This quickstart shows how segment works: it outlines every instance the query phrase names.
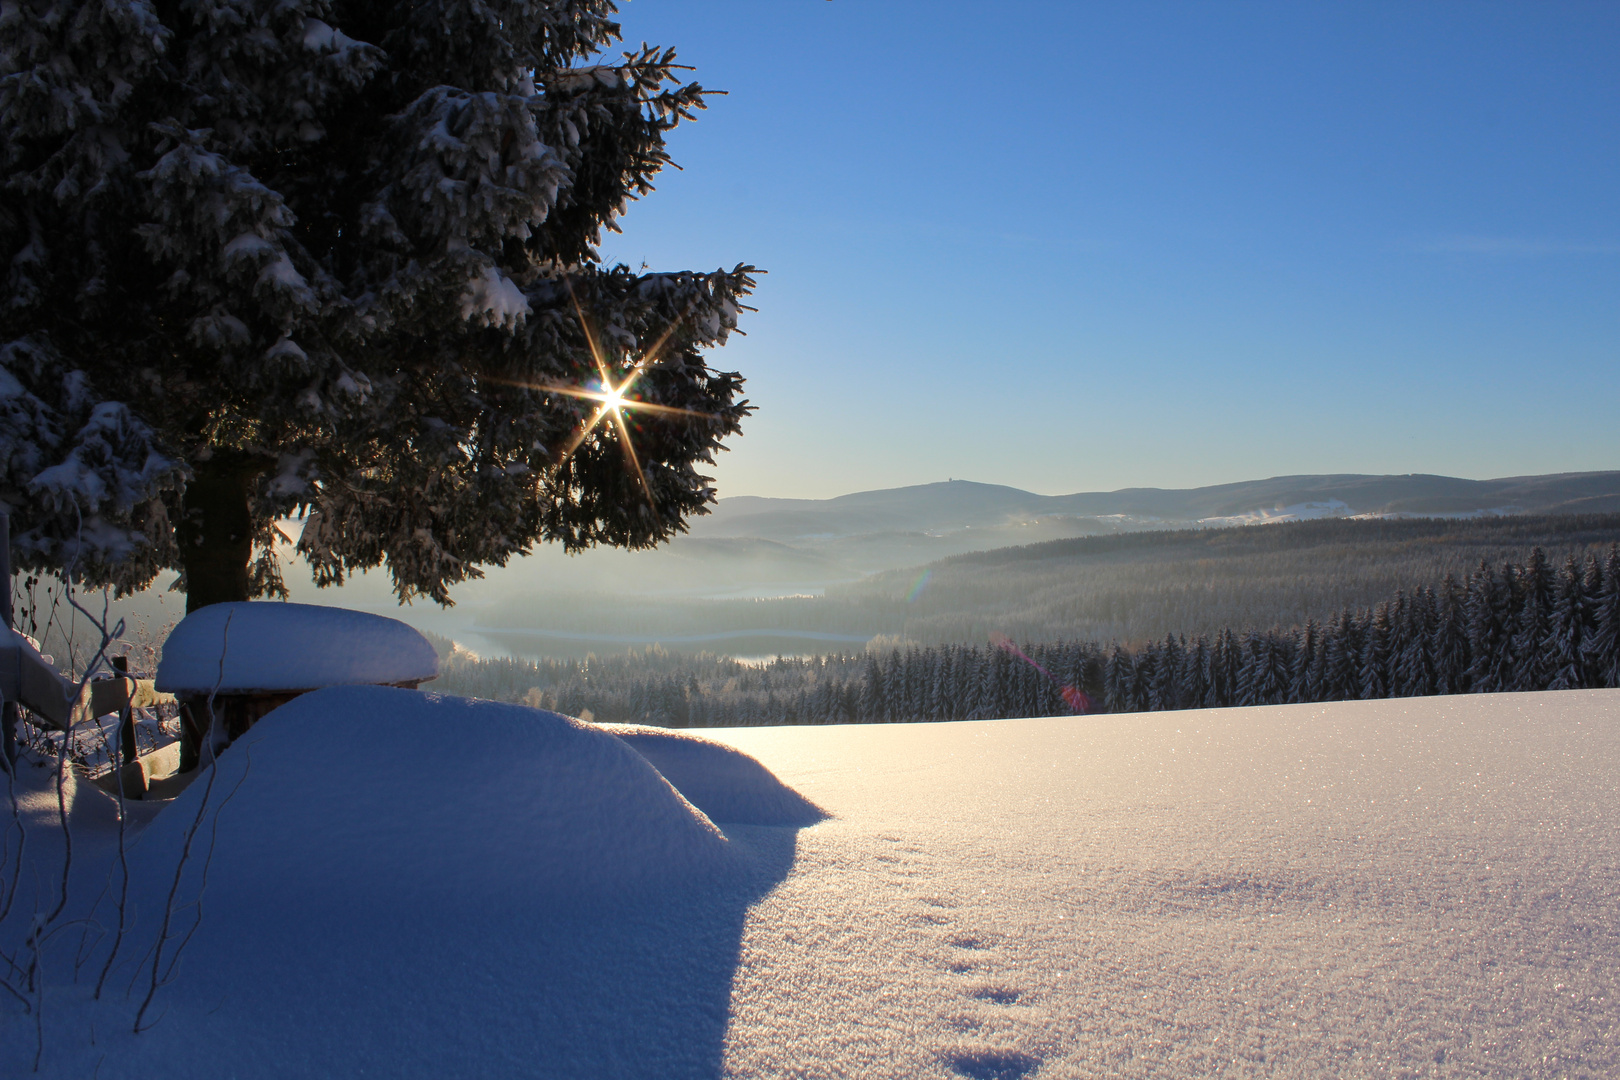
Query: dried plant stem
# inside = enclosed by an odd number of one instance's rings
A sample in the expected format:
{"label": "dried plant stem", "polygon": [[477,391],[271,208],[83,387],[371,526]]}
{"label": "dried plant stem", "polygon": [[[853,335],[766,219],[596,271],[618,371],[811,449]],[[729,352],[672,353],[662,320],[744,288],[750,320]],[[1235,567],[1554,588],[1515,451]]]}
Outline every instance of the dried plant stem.
{"label": "dried plant stem", "polygon": [[[206,884],[217,828],[218,810],[215,814],[197,898],[194,905],[196,915],[191,926],[176,943],[165,965],[165,950],[175,935],[175,916],[182,906],[176,903],[197,834],[208,815],[208,809],[218,772],[218,760],[212,736],[216,722],[215,700],[224,679],[224,666],[233,611],[227,618],[222,631],[222,645],[216,682],[206,701],[208,724],[203,742],[209,749],[210,760],[198,766],[209,770],[196,815],[188,825],[164,906],[162,922],[152,950],[146,992],[137,1011],[132,1032],[139,1034],[150,1028],[145,1019],[159,989],[169,981],[180,955],[201,921],[201,897]],[[240,780],[231,795],[240,787]]]}

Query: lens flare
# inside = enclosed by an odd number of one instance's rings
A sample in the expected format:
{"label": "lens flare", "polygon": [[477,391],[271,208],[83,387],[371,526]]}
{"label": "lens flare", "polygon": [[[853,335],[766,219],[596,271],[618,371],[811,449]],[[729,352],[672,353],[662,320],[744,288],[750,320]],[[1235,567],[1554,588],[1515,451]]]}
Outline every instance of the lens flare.
{"label": "lens flare", "polygon": [[906,597],[907,604],[915,603],[926,589],[931,580],[932,570],[924,570],[914,582]]}
{"label": "lens flare", "polygon": [[1094,705],[1089,696],[1075,686],[1062,684],[1041,665],[1018,648],[1006,635],[999,632],[992,632],[990,636],[990,644],[1022,660],[1042,675],[1057,689],[1064,702],[1077,715],[1085,715],[1093,710]]}
{"label": "lens flare", "polygon": [[611,422],[628,467],[633,471],[651,507],[656,511],[656,503],[624,416],[627,410],[652,414],[713,419],[711,414],[639,400],[630,397],[636,383],[660,361],[662,352],[681,320],[676,318],[651,347],[642,351],[640,358],[631,363],[622,379],[615,384],[607,357],[570,283],[569,288],[579,322],[597,372],[595,383],[581,386],[495,378],[491,381],[598,402],[598,406],[556,453],[551,475],[559,474],[568,460],[604,420]]}

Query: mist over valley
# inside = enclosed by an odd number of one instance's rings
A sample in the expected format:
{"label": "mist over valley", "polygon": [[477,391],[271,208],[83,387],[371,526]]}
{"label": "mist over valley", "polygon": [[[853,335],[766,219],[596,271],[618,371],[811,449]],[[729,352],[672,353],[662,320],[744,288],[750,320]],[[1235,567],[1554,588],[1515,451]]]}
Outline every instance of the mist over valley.
{"label": "mist over valley", "polygon": [[[338,588],[317,589],[296,561],[285,572],[291,599],[390,614],[478,655],[579,660],[660,646],[670,651],[750,658],[858,651],[868,643],[982,643],[994,631],[1027,641],[1085,640],[1129,642],[1236,626],[1289,626],[1471,570],[1480,561],[1520,560],[1537,544],[1553,559],[1587,553],[1620,538],[1620,471],[1478,481],[1436,476],[1294,476],[1192,489],[1141,489],[1053,496],[961,480],[852,494],[824,500],[723,497],[710,515],[693,519],[690,533],[651,551],[596,549],[571,556],[550,544],[453,590],[454,607],[397,603],[384,572],[360,575]],[[138,632],[155,638],[180,615],[179,596],[155,588],[114,603]]]}

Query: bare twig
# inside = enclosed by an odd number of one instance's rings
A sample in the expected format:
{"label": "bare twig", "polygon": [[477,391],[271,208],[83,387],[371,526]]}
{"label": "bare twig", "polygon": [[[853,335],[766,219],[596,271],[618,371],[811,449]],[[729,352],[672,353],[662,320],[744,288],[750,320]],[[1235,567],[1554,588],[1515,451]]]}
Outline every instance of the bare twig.
{"label": "bare twig", "polygon": [[195,906],[196,916],[191,927],[178,942],[166,966],[164,962],[165,948],[174,937],[174,918],[184,905],[177,905],[177,899],[196,836],[205,819],[218,771],[213,728],[216,724],[215,701],[223,682],[229,632],[234,610],[227,615],[222,632],[222,645],[217,679],[206,700],[208,721],[204,743],[209,747],[211,760],[198,767],[208,766],[208,774],[197,813],[187,828],[164,907],[162,922],[152,950],[147,989],[134,1020],[133,1032],[138,1035],[152,1026],[144,1023],[146,1015],[159,989],[171,979],[180,954],[200,923],[202,890],[205,886],[213,849],[213,835],[217,828],[218,810],[214,816],[214,824],[203,869],[203,876]]}
{"label": "bare twig", "polygon": [[170,959],[164,970],[159,986],[167,985],[172,979],[182,953],[201,923],[202,919],[202,899],[208,885],[213,855],[217,842],[217,832],[219,819],[225,808],[234,798],[249,774],[252,762],[252,745],[244,747],[244,763],[242,772],[229,792],[220,802],[212,817],[208,842],[203,854],[201,874],[196,899],[189,905],[195,914],[192,923],[172,950]]}
{"label": "bare twig", "polygon": [[[96,983],[92,1000],[99,1000],[122,945],[127,928],[127,919],[129,876],[126,840],[126,810],[125,806],[123,745],[124,741],[120,736],[113,760],[118,786],[118,827],[117,848],[120,885],[118,897],[115,903],[118,918],[112,945]],[[121,719],[123,723],[134,724],[133,711]]]}
{"label": "bare twig", "polygon": [[[74,755],[73,718],[68,716],[60,741],[54,741],[56,812],[63,839],[63,854],[59,892],[51,911],[41,914],[37,897],[22,956],[4,958],[14,975],[0,981],[17,996],[24,997],[34,1018],[36,1042],[33,1066],[37,1072],[45,1049],[44,1018],[46,948],[57,932],[79,922],[60,923],[69,903],[74,854],[72,830],[68,812],[67,794],[70,759]],[[62,573],[60,597],[52,595],[52,605],[45,629],[49,631],[62,597],[99,632],[97,649],[76,683],[79,695],[83,694],[89,681],[106,656],[109,645],[125,632],[122,619],[109,632],[110,602],[104,593],[103,615],[99,620],[73,597],[72,563]],[[20,841],[15,873],[5,885],[5,898],[0,907],[0,920],[12,914],[23,867],[22,854],[27,838],[15,789],[14,769],[8,771],[8,801]],[[64,634],[71,658],[74,651],[73,629]],[[120,802],[120,830],[122,842],[123,807]],[[21,985],[12,985],[12,978],[18,979]]]}
{"label": "bare twig", "polygon": [[[12,857],[10,837],[13,828],[17,836],[16,868],[0,885],[0,926],[12,911],[21,878],[28,833],[23,822],[16,790],[16,765],[14,761],[6,771],[6,796],[10,816],[5,828],[6,839],[0,850],[0,873],[4,873],[11,864]],[[31,1003],[13,979],[25,977],[25,970],[10,953],[0,951],[0,960],[4,960],[7,970],[0,978],[0,986],[23,1003],[25,1009],[32,1011]],[[0,694],[0,706],[4,705],[4,697]]]}

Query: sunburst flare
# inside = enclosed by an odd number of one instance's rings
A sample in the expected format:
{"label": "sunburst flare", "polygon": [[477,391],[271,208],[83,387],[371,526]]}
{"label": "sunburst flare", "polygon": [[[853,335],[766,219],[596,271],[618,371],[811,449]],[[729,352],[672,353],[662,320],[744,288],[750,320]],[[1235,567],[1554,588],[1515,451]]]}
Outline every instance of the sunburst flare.
{"label": "sunburst flare", "polygon": [[625,414],[631,411],[662,415],[713,419],[712,414],[640,400],[630,396],[636,384],[658,361],[675,328],[674,323],[629,368],[619,381],[615,382],[610,365],[591,325],[576,297],[574,306],[598,375],[594,385],[573,385],[504,379],[496,380],[507,384],[597,402],[597,407],[556,454],[552,475],[559,473],[569,459],[604,421],[611,422],[627,464],[635,475],[650,505],[656,510],[655,499],[636,450]]}

